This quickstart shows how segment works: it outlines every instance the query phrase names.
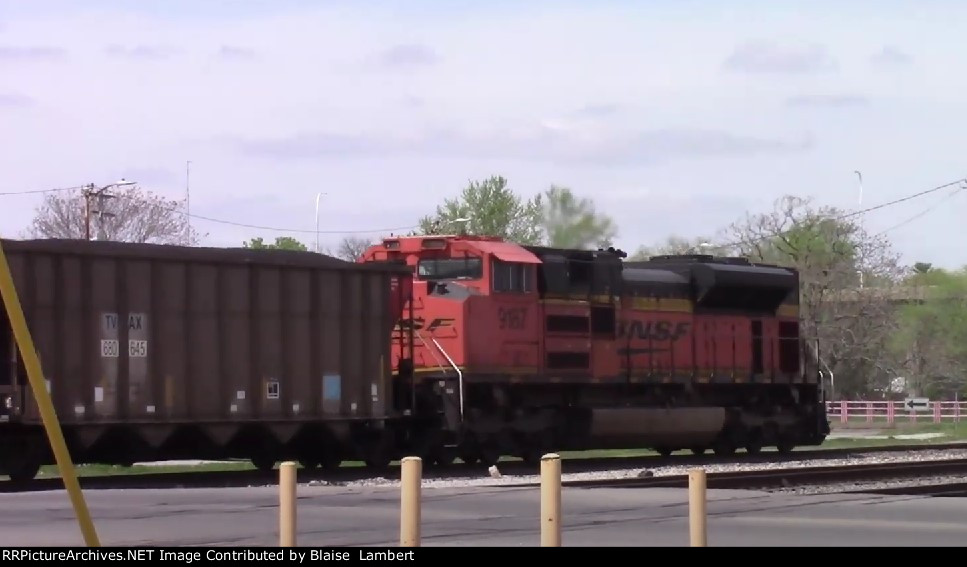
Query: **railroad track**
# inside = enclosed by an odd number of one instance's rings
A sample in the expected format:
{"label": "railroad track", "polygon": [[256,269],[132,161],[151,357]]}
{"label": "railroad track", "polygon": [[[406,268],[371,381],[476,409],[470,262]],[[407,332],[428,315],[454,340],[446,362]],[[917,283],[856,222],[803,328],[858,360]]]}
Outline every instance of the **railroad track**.
{"label": "railroad track", "polygon": [[[766,452],[755,455],[739,454],[728,457],[709,455],[678,454],[666,457],[648,455],[635,457],[580,457],[564,458],[564,473],[581,473],[667,466],[738,465],[767,464],[781,462],[855,458],[865,455],[911,452],[927,450],[967,450],[967,443],[933,443],[935,444],[880,446],[860,448],[804,449],[785,454]],[[277,472],[263,472],[252,469],[227,471],[149,472],[78,477],[83,489],[213,487],[231,487],[273,484],[277,482]],[[399,474],[396,466],[380,471],[359,467],[343,467],[331,471],[299,469],[299,482],[322,481],[334,484],[362,481],[381,477],[395,479]],[[462,479],[479,478],[487,474],[485,467],[458,464],[445,467],[424,466],[424,478],[428,480]],[[54,477],[35,479],[29,482],[15,483],[8,480],[0,481],[0,493],[58,490],[63,489],[62,479]],[[518,461],[505,461],[497,465],[503,475],[533,475],[539,472],[538,466]],[[654,481],[673,484],[653,484],[650,486],[675,486],[673,477],[655,477]],[[587,481],[587,485],[604,486],[603,481]],[[627,482],[627,479],[612,479],[615,483]],[[632,479],[640,482],[652,479]],[[738,473],[714,473],[718,475]],[[808,470],[797,468],[788,470]]]}
{"label": "railroad track", "polygon": [[967,482],[929,482],[923,484],[882,487],[876,487],[843,491],[847,493],[864,494],[887,495],[916,496],[943,497],[967,497]]}
{"label": "railroad track", "polygon": [[[736,471],[707,473],[706,482],[709,489],[765,489],[788,488],[794,486],[820,485],[843,482],[881,481],[930,476],[967,475],[967,459],[939,460],[849,465],[796,467],[748,471]],[[568,487],[601,488],[605,487],[620,488],[688,488],[689,478],[687,474],[662,476],[579,480],[564,480],[561,485]],[[537,483],[520,483],[512,487],[537,486]]]}

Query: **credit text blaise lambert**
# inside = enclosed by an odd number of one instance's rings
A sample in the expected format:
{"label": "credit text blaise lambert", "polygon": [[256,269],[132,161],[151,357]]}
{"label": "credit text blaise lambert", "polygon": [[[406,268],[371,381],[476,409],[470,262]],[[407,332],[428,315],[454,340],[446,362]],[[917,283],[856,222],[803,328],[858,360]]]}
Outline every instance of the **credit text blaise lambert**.
{"label": "credit text blaise lambert", "polygon": [[362,561],[374,561],[397,560],[414,560],[414,551],[371,551],[359,550],[359,559]]}

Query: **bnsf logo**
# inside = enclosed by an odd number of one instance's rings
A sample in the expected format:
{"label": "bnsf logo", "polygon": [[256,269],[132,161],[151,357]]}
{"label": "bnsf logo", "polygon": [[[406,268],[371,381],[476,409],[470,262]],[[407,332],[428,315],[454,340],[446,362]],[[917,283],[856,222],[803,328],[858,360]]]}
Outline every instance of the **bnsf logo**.
{"label": "bnsf logo", "polygon": [[624,320],[620,322],[619,329],[619,336],[644,340],[667,341],[676,341],[689,333],[690,324],[686,322],[681,322],[675,323],[671,321],[664,320],[655,322],[631,321]]}

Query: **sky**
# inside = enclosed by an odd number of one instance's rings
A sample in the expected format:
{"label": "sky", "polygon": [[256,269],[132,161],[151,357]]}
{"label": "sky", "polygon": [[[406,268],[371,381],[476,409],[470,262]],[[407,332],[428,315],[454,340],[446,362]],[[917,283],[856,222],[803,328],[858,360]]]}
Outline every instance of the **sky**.
{"label": "sky", "polygon": [[[0,194],[126,180],[176,200],[190,190],[190,215],[206,246],[237,246],[252,237],[291,236],[333,248],[343,236],[379,237],[407,230],[471,181],[501,174],[525,198],[558,184],[590,198],[619,225],[616,245],[628,251],[669,237],[709,235],[748,214],[767,212],[784,193],[847,209],[871,207],[966,177],[962,137],[967,133],[966,53],[960,40],[967,2],[878,0],[727,3],[695,0],[575,2],[347,1],[33,1],[0,0]],[[938,191],[863,215],[865,229],[886,234],[905,261],[956,267],[967,264],[967,250],[956,236],[967,208],[967,192]],[[0,236],[21,237],[42,198],[38,194],[0,195]]]}

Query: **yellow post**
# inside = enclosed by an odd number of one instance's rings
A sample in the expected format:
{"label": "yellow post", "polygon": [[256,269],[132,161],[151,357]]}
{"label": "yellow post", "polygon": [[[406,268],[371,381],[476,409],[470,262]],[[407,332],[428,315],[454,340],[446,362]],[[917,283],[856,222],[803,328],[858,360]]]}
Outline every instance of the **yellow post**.
{"label": "yellow post", "polygon": [[80,487],[72,461],[50,396],[47,390],[40,362],[18,297],[10,268],[1,243],[0,245],[0,294],[24,363],[32,393],[37,403],[50,445],[77,518],[79,526],[87,546],[92,547],[101,547],[96,531]]}
{"label": "yellow post", "polygon": [[707,521],[706,508],[706,473],[704,469],[697,468],[689,471],[689,511],[690,547],[707,547],[707,534],[706,525]]}
{"label": "yellow post", "polygon": [[420,457],[405,457],[401,462],[401,504],[400,547],[419,547],[421,542],[421,505],[422,461]]}
{"label": "yellow post", "polygon": [[542,457],[541,468],[541,547],[561,547],[561,467],[559,454],[547,454]]}
{"label": "yellow post", "polygon": [[280,488],[280,547],[296,547],[296,485],[296,466],[294,462],[287,461],[282,463],[279,470],[280,480],[279,484]]}

